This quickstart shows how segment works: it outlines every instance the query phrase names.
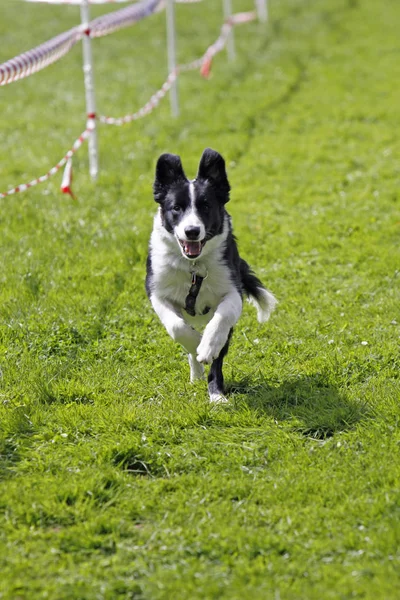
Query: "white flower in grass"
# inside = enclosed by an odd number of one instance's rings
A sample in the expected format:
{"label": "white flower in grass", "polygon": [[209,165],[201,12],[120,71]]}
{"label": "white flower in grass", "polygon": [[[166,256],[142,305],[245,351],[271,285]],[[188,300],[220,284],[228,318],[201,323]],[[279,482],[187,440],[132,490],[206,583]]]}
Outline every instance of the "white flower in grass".
{"label": "white flower in grass", "polygon": [[361,345],[366,346],[368,345],[368,342],[367,341],[363,341],[362,340]]}

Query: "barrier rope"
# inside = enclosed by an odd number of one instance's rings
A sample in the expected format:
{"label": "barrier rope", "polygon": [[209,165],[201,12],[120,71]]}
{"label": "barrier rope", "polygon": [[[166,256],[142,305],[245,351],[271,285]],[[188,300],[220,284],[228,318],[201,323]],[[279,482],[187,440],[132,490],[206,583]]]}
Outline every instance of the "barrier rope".
{"label": "barrier rope", "polygon": [[[45,174],[25,184],[21,184],[12,189],[0,194],[0,198],[4,198],[13,194],[24,191],[50,179],[50,177],[56,174],[72,157],[87,139],[94,127],[94,119],[89,117],[86,128],[75,141],[72,146],[59,162]],[[63,192],[73,195],[70,186],[72,177],[72,173],[70,173],[70,178],[63,181],[61,188]]]}
{"label": "barrier rope", "polygon": [[161,5],[164,0],[142,0],[135,4],[95,19],[84,26],[77,26],[18,56],[7,61],[0,65],[0,86],[8,84],[33,74],[52,64],[67,54],[77,42],[87,35],[91,37],[101,37],[138,22],[156,11]]}
{"label": "barrier rope", "polygon": [[[81,5],[83,0],[25,0],[26,2],[35,3],[55,4],[60,5]],[[112,4],[125,3],[135,1],[133,0],[88,0],[88,4],[92,5],[93,4],[99,5],[104,4]],[[203,0],[175,0],[176,3],[187,4],[196,3]]]}
{"label": "barrier rope", "polygon": [[222,25],[220,36],[211,46],[209,46],[203,56],[189,63],[177,66],[175,70],[170,73],[160,89],[153,94],[147,103],[136,112],[118,118],[100,115],[98,118],[100,122],[110,125],[122,125],[142,118],[152,112],[166,95],[179,75],[183,72],[199,69],[202,77],[209,78],[213,57],[225,48],[231,30],[234,26],[252,21],[256,18],[255,12],[246,12],[233,15]]}
{"label": "barrier rope", "polygon": [[57,36],[35,48],[24,53],[0,65],[0,86],[8,84],[28,76],[41,70],[65,56],[72,48],[83,36],[83,30],[81,26],[77,26]]}
{"label": "barrier rope", "polygon": [[151,96],[150,100],[141,108],[137,112],[118,118],[103,116],[98,117],[94,114],[89,114],[86,128],[59,162],[44,175],[28,183],[19,185],[12,189],[0,194],[0,199],[28,189],[49,179],[54,175],[66,164],[66,168],[61,186],[61,191],[74,197],[71,187],[72,179],[72,169],[71,158],[88,138],[95,125],[96,118],[103,123],[111,125],[122,125],[141,118],[151,113],[165,96],[180,73],[198,69],[203,77],[207,78],[210,73],[213,58],[218,53],[223,50],[226,45],[231,30],[235,25],[246,23],[256,19],[256,12],[246,12],[232,15],[222,26],[220,35],[214,43],[208,47],[203,56],[186,64],[180,65],[170,73],[161,88]]}
{"label": "barrier rope", "polygon": [[[26,2],[35,3],[57,4],[58,5],[80,5],[82,2],[82,0],[25,0]],[[108,4],[125,3],[133,0],[88,0],[88,4]]]}
{"label": "barrier rope", "polygon": [[[96,18],[85,26],[77,26],[47,41],[33,49],[19,55],[0,65],[0,86],[6,85],[35,73],[52,64],[64,56],[87,34],[92,38],[102,37],[125,27],[132,25],[158,11],[164,8],[165,0],[141,0],[135,4],[106,15]],[[103,4],[128,1],[126,0],[95,0],[95,4]],[[59,4],[61,0],[25,0],[32,2],[44,2],[52,4]],[[64,0],[61,4],[81,4],[81,0]],[[175,0],[181,3],[194,3],[202,0]]]}
{"label": "barrier rope", "polygon": [[97,18],[91,21],[88,26],[91,38],[96,38],[104,36],[131,25],[153,14],[156,10],[162,4],[163,0],[143,0],[135,4]]}

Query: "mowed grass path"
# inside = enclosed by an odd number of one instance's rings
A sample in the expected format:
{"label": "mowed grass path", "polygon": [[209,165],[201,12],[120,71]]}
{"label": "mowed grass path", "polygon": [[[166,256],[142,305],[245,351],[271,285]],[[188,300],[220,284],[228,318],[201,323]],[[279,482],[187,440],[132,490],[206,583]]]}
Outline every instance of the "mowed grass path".
{"label": "mowed grass path", "polygon": [[[191,73],[180,80],[182,116],[172,120],[167,100],[151,117],[123,128],[100,127],[101,177],[95,186],[88,179],[86,147],[74,158],[76,202],[58,192],[59,179],[1,201],[0,406],[0,598],[9,600],[64,599],[298,599],[398,598],[400,586],[399,280],[400,96],[399,26],[400,4],[395,0],[272,0],[268,28],[256,23],[236,29],[237,59],[231,64],[220,54],[208,82]],[[155,161],[163,150],[181,154],[188,175],[194,177],[201,152],[208,145],[225,155],[232,187],[231,212],[242,253],[281,302],[270,323],[260,326],[248,305],[238,325],[225,370],[232,400],[228,406],[210,406],[203,381],[190,386],[185,355],[168,337],[149,306],[143,286],[147,245],[155,209],[151,191]],[[0,156],[1,190],[41,175],[61,157],[85,125],[79,46],[62,61],[31,78],[0,89]],[[99,112],[118,116],[138,109],[159,86],[165,77],[164,18],[162,14],[94,43]],[[35,6],[6,0],[2,5],[0,62],[22,52],[77,23],[77,8]],[[178,6],[179,56],[182,63],[196,57],[217,37],[221,18],[221,3],[207,0],[200,5]],[[253,3],[236,0],[235,9],[250,9]]]}

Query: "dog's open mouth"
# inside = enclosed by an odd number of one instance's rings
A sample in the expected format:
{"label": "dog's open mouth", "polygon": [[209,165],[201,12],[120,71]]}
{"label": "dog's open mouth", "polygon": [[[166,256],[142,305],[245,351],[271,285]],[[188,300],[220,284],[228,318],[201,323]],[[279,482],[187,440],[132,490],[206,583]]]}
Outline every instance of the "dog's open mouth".
{"label": "dog's open mouth", "polygon": [[178,238],[178,240],[182,248],[184,255],[192,259],[196,258],[200,255],[205,244],[205,240],[201,241],[188,241],[182,240]]}

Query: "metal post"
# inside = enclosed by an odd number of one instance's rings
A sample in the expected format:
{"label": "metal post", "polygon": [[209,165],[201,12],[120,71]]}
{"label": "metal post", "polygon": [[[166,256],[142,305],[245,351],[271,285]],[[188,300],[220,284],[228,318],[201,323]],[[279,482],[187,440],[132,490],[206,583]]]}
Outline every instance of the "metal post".
{"label": "metal post", "polygon": [[[233,28],[232,28],[227,41],[227,53],[229,60],[234,60],[235,56],[235,48]],[[231,0],[223,0],[223,6],[224,16],[225,20],[229,19],[232,15],[232,4]]]}
{"label": "metal post", "polygon": [[98,149],[96,125],[95,87],[94,82],[93,64],[91,42],[89,26],[90,18],[88,0],[82,0],[81,7],[81,23],[85,30],[85,34],[82,41],[83,45],[83,66],[86,103],[87,119],[92,121],[93,129],[90,134],[88,142],[89,150],[89,162],[90,174],[93,180],[96,180],[98,175]]}
{"label": "metal post", "polygon": [[259,21],[264,23],[267,22],[268,18],[268,9],[267,0],[256,0],[256,8]]}
{"label": "metal post", "polygon": [[[176,39],[175,16],[175,0],[167,0],[166,9],[167,33],[168,57],[168,70],[170,74],[175,71],[177,66],[176,61]],[[179,115],[179,106],[178,97],[177,80],[175,79],[172,84],[170,91],[170,95],[171,111],[173,116],[176,117]]]}

